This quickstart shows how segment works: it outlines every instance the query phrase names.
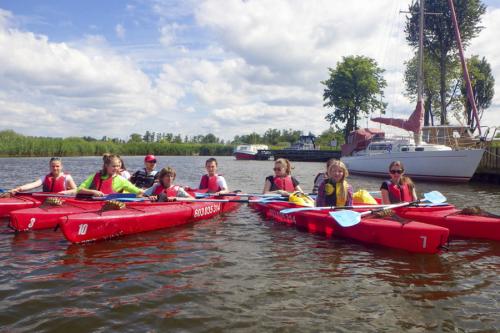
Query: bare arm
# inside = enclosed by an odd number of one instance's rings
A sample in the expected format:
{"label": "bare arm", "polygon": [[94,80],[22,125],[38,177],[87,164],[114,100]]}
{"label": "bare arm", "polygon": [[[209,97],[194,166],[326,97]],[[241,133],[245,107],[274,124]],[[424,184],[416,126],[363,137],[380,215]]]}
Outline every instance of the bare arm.
{"label": "bare arm", "polygon": [[10,190],[9,192],[11,193],[15,193],[19,192],[26,191],[39,187],[43,184],[42,183],[41,179],[39,179],[35,181],[30,183],[25,184]]}
{"label": "bare arm", "polygon": [[381,189],[382,200],[382,204],[391,204],[389,196],[389,192],[387,190],[383,189]]}

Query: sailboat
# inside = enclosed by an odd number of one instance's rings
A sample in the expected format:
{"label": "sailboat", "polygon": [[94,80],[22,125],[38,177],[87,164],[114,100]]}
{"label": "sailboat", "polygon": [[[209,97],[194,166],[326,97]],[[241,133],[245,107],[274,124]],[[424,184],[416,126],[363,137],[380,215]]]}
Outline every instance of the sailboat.
{"label": "sailboat", "polygon": [[[389,137],[382,130],[374,129],[360,129],[353,132],[349,135],[347,143],[342,146],[342,160],[346,165],[351,173],[358,174],[387,177],[389,164],[393,161],[400,160],[406,167],[405,173],[413,178],[435,181],[466,182],[470,180],[481,160],[484,152],[483,148],[462,149],[441,144],[427,143],[422,140],[422,134],[424,110],[423,105],[423,25],[424,9],[423,0],[420,0],[420,6],[419,33],[420,37],[419,48],[418,89],[417,104],[415,110],[407,120],[390,118],[371,118],[372,121],[394,126],[414,133],[412,137],[395,136]],[[455,32],[464,71],[464,78],[467,84],[468,97],[476,116],[477,125],[480,133],[481,131],[466,66],[455,14],[452,1],[450,1],[450,7],[455,28]]]}

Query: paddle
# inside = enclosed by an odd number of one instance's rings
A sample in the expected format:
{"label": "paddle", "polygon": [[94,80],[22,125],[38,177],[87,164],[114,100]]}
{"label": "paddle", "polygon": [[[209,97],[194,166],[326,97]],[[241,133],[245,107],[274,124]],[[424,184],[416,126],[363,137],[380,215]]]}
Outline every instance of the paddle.
{"label": "paddle", "polygon": [[[232,196],[251,197],[269,197],[273,198],[278,197],[282,197],[282,195],[278,194],[271,194],[273,193],[267,194],[263,194],[245,193],[223,193],[225,194],[220,194],[216,196]],[[214,196],[214,194],[212,193],[195,193],[196,198],[201,198],[205,197]]]}
{"label": "paddle", "polygon": [[[288,214],[296,212],[313,210],[311,211],[322,210],[347,209],[353,209],[360,208],[358,209],[373,208],[385,208],[392,204],[387,204],[383,205],[367,205],[345,206],[334,206],[312,207],[300,207],[284,209],[279,212],[283,214]],[[424,194],[424,201],[428,201],[435,205],[442,205],[446,201],[446,197],[443,196],[440,192],[436,191],[432,191]],[[413,204],[421,202],[421,200],[414,202],[410,202],[407,204]]]}
{"label": "paddle", "polygon": [[[353,226],[361,222],[361,217],[380,211],[387,209],[397,208],[419,203],[423,200],[418,200],[411,202],[405,202],[389,205],[383,208],[374,209],[366,211],[361,213],[351,210],[334,211],[329,213],[329,214],[340,226],[344,227],[348,227]],[[433,191],[424,194],[424,200],[429,201],[434,204],[446,202],[446,197],[437,191]]]}
{"label": "paddle", "polygon": [[39,193],[35,192],[31,194],[34,196],[49,197],[73,198],[80,199],[105,200],[111,200],[123,198],[136,198],[136,194],[132,193],[112,193],[102,197],[87,195],[72,195],[68,194],[46,193]]}
{"label": "paddle", "polygon": [[345,209],[353,209],[360,208],[358,209],[373,208],[384,208],[390,205],[387,204],[385,205],[368,205],[346,206],[331,206],[309,207],[297,207],[284,209],[279,212],[283,214],[288,214],[303,211],[319,211],[324,210]]}

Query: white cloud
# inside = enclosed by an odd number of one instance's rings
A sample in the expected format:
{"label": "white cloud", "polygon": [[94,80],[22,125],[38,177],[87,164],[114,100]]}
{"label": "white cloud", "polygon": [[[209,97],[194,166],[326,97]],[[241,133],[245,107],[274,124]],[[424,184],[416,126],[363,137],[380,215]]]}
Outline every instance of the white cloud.
{"label": "white cloud", "polygon": [[500,8],[489,8],[482,21],[482,23],[485,28],[476,39],[474,39],[471,45],[466,51],[466,57],[475,54],[485,58],[490,63],[493,75],[495,78],[495,95],[490,108],[485,111],[481,123],[486,126],[500,126],[500,49],[496,41],[498,37],[498,31],[500,31]]}
{"label": "white cloud", "polygon": [[123,40],[124,39],[125,39],[126,30],[124,26],[121,24],[117,24],[115,27],[115,31],[118,38]]}
{"label": "white cloud", "polygon": [[[0,83],[3,93],[1,97],[0,110],[3,119],[11,119],[7,122],[2,122],[2,127],[29,128],[29,134],[47,135],[46,125],[52,124],[63,135],[90,133],[96,135],[107,132],[109,136],[127,136],[129,129],[111,126],[116,120],[132,119],[136,122],[153,116],[166,109],[172,111],[177,101],[168,92],[155,87],[149,78],[127,58],[116,54],[108,48],[95,47],[104,43],[102,39],[93,37],[79,49],[64,43],[53,43],[46,37],[12,28],[4,23],[0,28]],[[24,125],[20,125],[14,119],[21,119]]]}
{"label": "white cloud", "polygon": [[[404,17],[398,10],[407,9],[409,1],[389,0],[347,2],[323,0],[308,2],[289,0],[264,1],[216,0],[178,2],[154,0],[151,7],[156,16],[152,41],[115,47],[109,43],[104,35],[88,35],[79,40],[68,40],[64,43],[54,43],[48,37],[16,28],[16,16],[0,9],[0,113],[6,116],[0,126],[22,130],[25,134],[46,135],[102,135],[126,137],[131,133],[149,130],[195,135],[211,132],[226,139],[235,135],[253,131],[262,132],[269,128],[291,128],[319,133],[330,126],[323,118],[329,111],[323,107],[321,80],[327,79],[329,67],[334,67],[343,56],[362,55],[373,57],[385,71],[385,77],[389,85],[384,91],[389,104],[388,115],[405,116],[412,112],[413,106],[404,95],[403,75],[404,61],[412,56],[412,52],[406,44],[403,29]],[[487,56],[496,77],[500,77],[500,50],[493,42],[500,27],[500,9],[488,11],[483,21],[486,28],[470,47],[470,53]],[[485,119],[494,114],[491,124],[499,124],[500,96],[499,94]],[[121,38],[131,39],[132,34],[119,23],[112,32]],[[132,22],[137,19],[144,25],[145,17],[137,18],[139,7],[128,6],[126,10]],[[117,116],[121,127],[109,128]],[[44,117],[49,120],[41,127],[35,125]],[[500,94],[500,78],[495,89]]]}

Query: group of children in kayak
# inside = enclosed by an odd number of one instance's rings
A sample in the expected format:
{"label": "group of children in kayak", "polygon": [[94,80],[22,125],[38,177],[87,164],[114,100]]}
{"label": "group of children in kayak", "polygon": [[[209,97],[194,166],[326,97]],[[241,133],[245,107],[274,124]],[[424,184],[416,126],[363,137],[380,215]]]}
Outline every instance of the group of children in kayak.
{"label": "group of children in kayak", "polygon": [[[89,176],[77,187],[71,175],[64,173],[61,159],[56,157],[49,159],[50,173],[30,183],[12,189],[8,192],[12,194],[33,189],[42,186],[43,192],[55,192],[63,194],[76,194],[80,196],[100,197],[113,193],[133,193],[139,196],[147,196],[156,201],[170,201],[176,198],[193,198],[185,188],[174,184],[176,173],[172,167],[166,167],[157,172],[155,168],[157,160],[153,155],[147,155],[144,160],[145,167],[131,175],[126,170],[123,160],[118,154],[104,154],[103,159],[103,166],[101,170]],[[326,172],[318,174],[314,181],[313,193],[317,194],[316,201],[316,206],[353,206],[353,187],[346,182],[349,173],[344,163],[335,159],[330,159],[326,165]],[[414,184],[409,177],[404,175],[404,165],[399,161],[393,161],[389,167],[390,179],[382,183],[381,187],[382,203],[386,204],[417,200]],[[291,175],[292,165],[287,159],[281,158],[274,162],[274,175],[266,177],[264,186],[263,193],[274,193],[287,196],[294,192],[303,192],[299,185],[298,180]],[[209,158],[205,164],[207,173],[201,177],[199,188],[215,195],[221,195],[229,192],[228,186],[223,176],[217,174],[217,159]]]}
{"label": "group of children in kayak", "polygon": [[[49,159],[50,173],[31,183],[25,184],[8,191],[9,195],[26,191],[42,186],[42,191],[63,194],[74,194],[78,196],[101,197],[113,193],[131,193],[141,196],[147,196],[154,200],[161,201],[168,201],[178,197],[193,198],[183,187],[174,184],[176,173],[172,167],[166,167],[159,171],[155,170],[156,158],[152,155],[147,155],[144,160],[145,167],[131,175],[125,170],[122,158],[115,154],[104,154],[102,169],[88,177],[77,187],[71,175],[64,173],[61,159],[56,157]],[[205,164],[207,172],[201,179],[199,189],[218,195],[228,192],[227,184],[223,176],[217,174],[217,159],[209,158]]]}

